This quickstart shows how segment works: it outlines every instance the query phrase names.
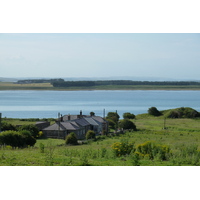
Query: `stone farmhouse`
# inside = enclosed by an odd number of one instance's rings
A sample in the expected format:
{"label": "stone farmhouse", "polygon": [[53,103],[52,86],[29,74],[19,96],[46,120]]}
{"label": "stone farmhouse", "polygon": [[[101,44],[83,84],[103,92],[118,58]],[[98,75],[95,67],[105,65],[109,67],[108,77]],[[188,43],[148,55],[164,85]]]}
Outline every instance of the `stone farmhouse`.
{"label": "stone farmhouse", "polygon": [[81,110],[79,115],[65,115],[60,117],[54,124],[42,129],[42,130],[44,134],[47,138],[54,138],[65,139],[68,134],[72,132],[76,133],[77,139],[85,139],[85,136],[88,130],[92,130],[97,134],[95,135],[102,134],[108,131],[108,122],[103,118],[99,116],[91,115],[82,115],[82,111]]}

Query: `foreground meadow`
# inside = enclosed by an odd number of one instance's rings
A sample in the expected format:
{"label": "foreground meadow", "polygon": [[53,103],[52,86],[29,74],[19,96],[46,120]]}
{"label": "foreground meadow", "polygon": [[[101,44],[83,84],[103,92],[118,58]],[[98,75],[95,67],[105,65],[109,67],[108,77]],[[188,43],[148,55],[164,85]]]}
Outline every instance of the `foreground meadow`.
{"label": "foreground meadow", "polygon": [[56,139],[38,139],[34,147],[22,148],[24,149],[16,148],[14,149],[9,146],[2,146],[0,152],[0,165],[9,166],[89,166],[181,166],[200,165],[200,134],[199,125],[200,119],[168,119],[166,120],[162,117],[153,117],[146,114],[142,115],[138,115],[133,122],[136,124],[138,131],[128,131],[124,134],[117,135],[115,134],[110,134],[107,136],[99,136],[94,140],[85,141],[81,144],[73,146],[66,146],[64,140]]}

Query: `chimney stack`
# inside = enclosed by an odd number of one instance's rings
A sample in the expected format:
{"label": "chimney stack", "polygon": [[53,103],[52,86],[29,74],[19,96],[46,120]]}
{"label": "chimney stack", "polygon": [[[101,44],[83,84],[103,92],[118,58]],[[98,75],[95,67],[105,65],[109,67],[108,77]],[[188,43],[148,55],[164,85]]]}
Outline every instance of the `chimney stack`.
{"label": "chimney stack", "polygon": [[70,113],[68,116],[68,121],[70,121]]}
{"label": "chimney stack", "polygon": [[60,121],[63,122],[63,117],[61,113],[61,117]]}
{"label": "chimney stack", "polygon": [[80,118],[82,118],[82,110],[80,110]]}

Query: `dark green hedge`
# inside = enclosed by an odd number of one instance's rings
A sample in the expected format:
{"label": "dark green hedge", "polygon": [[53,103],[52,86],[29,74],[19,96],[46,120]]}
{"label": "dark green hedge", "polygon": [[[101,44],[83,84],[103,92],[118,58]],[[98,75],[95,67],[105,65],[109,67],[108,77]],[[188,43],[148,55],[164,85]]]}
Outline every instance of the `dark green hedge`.
{"label": "dark green hedge", "polygon": [[28,131],[23,131],[19,132],[15,131],[5,131],[1,133],[0,134],[0,144],[3,145],[9,145],[13,147],[21,147],[19,148],[30,146],[34,146],[35,142],[36,144],[36,139],[32,137],[30,132]]}

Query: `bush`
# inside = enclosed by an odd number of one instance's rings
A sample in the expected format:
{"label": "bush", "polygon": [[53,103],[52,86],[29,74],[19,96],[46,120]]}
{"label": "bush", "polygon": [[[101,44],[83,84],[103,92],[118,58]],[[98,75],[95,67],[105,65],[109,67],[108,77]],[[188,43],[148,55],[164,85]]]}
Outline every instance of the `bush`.
{"label": "bush", "polygon": [[41,131],[39,131],[38,136],[38,138],[44,138],[45,137],[43,132]]}
{"label": "bush", "polygon": [[22,131],[21,132],[21,133],[23,137],[24,141],[27,146],[34,146],[35,142],[36,144],[36,140],[33,136],[32,138],[30,131],[24,130]]}
{"label": "bush", "polygon": [[16,127],[11,124],[4,121],[3,121],[1,125],[1,131],[13,130],[16,131]]}
{"label": "bush", "polygon": [[86,134],[86,138],[87,140],[90,139],[95,139],[95,132],[91,130],[88,130]]}
{"label": "bush", "polygon": [[161,112],[156,109],[158,108],[154,107],[152,107],[148,109],[148,114],[155,116],[160,116],[161,114]]}
{"label": "bush", "polygon": [[65,144],[77,145],[78,143],[76,135],[74,132],[71,132],[71,133],[67,135],[65,140]]}
{"label": "bush", "polygon": [[118,122],[120,117],[117,112],[108,112],[106,119],[110,119],[116,123]]}
{"label": "bush", "polygon": [[30,124],[28,125],[24,125],[19,127],[19,131],[21,131],[25,130],[30,132],[31,133],[31,137],[32,136],[35,138],[39,137],[39,131],[37,127],[34,125]]}
{"label": "bush", "polygon": [[0,144],[5,145],[3,144],[9,145],[13,147],[25,147],[29,145],[32,146],[36,143],[36,140],[32,137],[30,133],[26,131],[19,132],[15,131],[5,131],[0,134]]}
{"label": "bush", "polygon": [[44,153],[44,149],[45,147],[43,143],[41,143],[39,144],[40,152],[40,153]]}
{"label": "bush", "polygon": [[136,130],[136,125],[131,121],[127,119],[123,119],[125,120],[121,120],[119,124],[119,127],[125,129],[125,130],[128,129],[132,129],[136,131],[137,129]]}
{"label": "bush", "polygon": [[128,112],[126,113],[124,113],[123,116],[124,119],[135,119],[135,115]]}
{"label": "bush", "polygon": [[[21,139],[19,138],[20,136],[18,137],[19,132],[13,131],[5,131],[1,133],[0,136],[0,142],[3,146],[3,144],[9,145],[13,147],[15,147],[19,146],[20,141],[17,140]],[[21,137],[22,140],[22,135]]]}
{"label": "bush", "polygon": [[109,125],[110,128],[115,129],[116,127],[116,123],[111,119],[105,119],[108,121]]}
{"label": "bush", "polygon": [[130,143],[127,141],[120,141],[122,142],[117,142],[112,145],[111,148],[113,149],[115,156],[119,157],[124,155],[128,155],[132,152],[135,151],[134,144],[135,143]]}
{"label": "bush", "polygon": [[164,145],[156,144],[156,143],[152,141],[148,141],[142,144],[139,144],[137,147],[137,152],[141,153],[144,156],[149,157],[149,159],[153,160],[157,155],[159,159],[163,160],[167,160],[168,159],[169,151],[170,153],[170,148],[168,146]]}

